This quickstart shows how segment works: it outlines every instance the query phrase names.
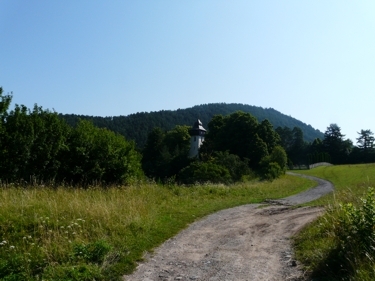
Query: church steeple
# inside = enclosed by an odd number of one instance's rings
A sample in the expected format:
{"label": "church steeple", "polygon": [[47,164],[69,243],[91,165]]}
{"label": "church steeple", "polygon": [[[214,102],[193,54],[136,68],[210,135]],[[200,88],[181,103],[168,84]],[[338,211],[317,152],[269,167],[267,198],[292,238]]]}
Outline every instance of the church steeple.
{"label": "church steeple", "polygon": [[191,141],[190,154],[189,154],[191,158],[198,157],[199,149],[204,140],[204,137],[206,133],[206,129],[202,126],[202,122],[198,119],[197,120],[189,131],[189,133],[191,137]]}

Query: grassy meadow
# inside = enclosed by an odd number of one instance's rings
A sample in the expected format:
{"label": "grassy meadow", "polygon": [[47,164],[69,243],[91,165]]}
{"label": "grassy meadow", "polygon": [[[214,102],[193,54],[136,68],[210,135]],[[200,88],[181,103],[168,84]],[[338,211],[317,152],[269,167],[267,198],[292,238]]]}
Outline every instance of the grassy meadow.
{"label": "grassy meadow", "polygon": [[356,280],[366,281],[375,280],[375,192],[369,187],[375,187],[375,164],[364,164],[362,165],[345,165],[325,167],[320,167],[306,171],[298,171],[301,173],[316,176],[331,181],[335,186],[335,192],[308,204],[311,205],[325,205],[327,212],[323,216],[306,228],[295,237],[295,246],[297,258],[301,261],[316,280]]}
{"label": "grassy meadow", "polygon": [[184,228],[193,221],[218,210],[249,203],[258,203],[268,199],[280,198],[300,192],[316,184],[310,180],[286,175],[272,182],[260,182],[256,181],[229,186],[211,185],[210,184],[190,187],[183,187],[171,185],[143,184],[125,187],[76,189],[67,187],[53,188],[38,186],[23,187],[3,186],[0,191],[0,280],[118,280],[120,276],[134,270],[137,261],[141,260],[145,251],[149,251]]}

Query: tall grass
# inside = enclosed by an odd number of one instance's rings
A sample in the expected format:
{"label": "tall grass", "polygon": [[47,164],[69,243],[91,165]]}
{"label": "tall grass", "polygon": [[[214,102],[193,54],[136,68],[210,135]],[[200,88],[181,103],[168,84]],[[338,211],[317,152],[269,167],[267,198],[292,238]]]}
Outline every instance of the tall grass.
{"label": "tall grass", "polygon": [[316,280],[356,280],[366,281],[375,280],[375,205],[374,190],[368,187],[375,186],[375,164],[368,164],[364,165],[349,165],[326,167],[320,167],[303,173],[320,177],[331,181],[335,186],[335,192],[313,203],[326,205],[327,213],[302,231],[295,239],[296,252],[297,258],[303,262]]}
{"label": "tall grass", "polygon": [[171,185],[162,186],[154,184],[145,184],[127,187],[81,189],[37,187],[23,188],[9,187],[0,189],[0,280],[117,280],[120,276],[133,270],[145,251],[149,251],[178,232],[196,219],[218,210],[248,203],[255,203],[291,195],[311,187],[314,183],[302,178],[285,176],[272,182],[260,182],[244,183],[231,186],[204,185],[189,187],[182,187]]}

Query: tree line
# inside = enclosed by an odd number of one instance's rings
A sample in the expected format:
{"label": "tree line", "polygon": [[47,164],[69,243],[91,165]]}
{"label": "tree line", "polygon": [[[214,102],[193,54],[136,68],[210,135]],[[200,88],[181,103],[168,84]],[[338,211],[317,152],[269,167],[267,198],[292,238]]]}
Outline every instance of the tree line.
{"label": "tree line", "polygon": [[189,158],[190,138],[187,126],[177,126],[173,130],[166,132],[156,127],[149,135],[143,153],[142,166],[146,175],[151,178],[164,182],[171,179],[180,183],[191,184],[198,182],[215,182],[230,183],[255,177],[272,180],[285,172],[287,161],[285,150],[279,144],[280,138],[269,121],[265,120],[259,123],[256,118],[249,113],[239,111],[226,116],[216,115],[208,124],[208,132],[200,149],[200,156],[193,159]]}
{"label": "tree line", "polygon": [[136,150],[134,142],[129,142],[122,136],[104,128],[95,127],[91,122],[82,120],[74,127],[69,126],[57,113],[41,109],[43,108],[35,105],[33,109],[29,109],[22,105],[16,105],[13,110],[8,111],[12,98],[11,94],[3,95],[3,89],[0,89],[0,180],[4,183],[24,182],[29,183],[54,183],[81,184],[85,185],[95,183],[115,183],[128,184],[142,177],[143,173],[140,162],[141,154]]}
{"label": "tree line", "polygon": [[163,110],[155,112],[140,112],[124,116],[103,117],[69,114],[61,114],[60,116],[67,121],[68,125],[75,126],[81,120],[87,120],[92,122],[95,126],[109,129],[122,135],[128,140],[134,140],[139,149],[143,149],[147,141],[148,135],[156,126],[165,131],[171,130],[177,125],[192,125],[198,117],[204,124],[208,124],[211,119],[216,115],[221,115],[226,116],[234,112],[239,111],[252,114],[260,122],[266,119],[270,121],[274,128],[281,127],[286,127],[291,128],[298,127],[303,131],[304,138],[307,142],[311,142],[316,138],[323,138],[323,133],[296,119],[283,114],[272,108],[265,108],[243,104],[212,103],[208,104],[198,105],[190,108],[174,110]]}
{"label": "tree line", "polygon": [[312,142],[307,142],[303,140],[303,133],[299,128],[295,127],[292,130],[286,127],[283,128],[279,127],[276,130],[280,136],[282,145],[286,151],[288,156],[288,163],[289,167],[313,164],[320,162],[328,162],[334,164],[347,164],[370,163],[375,162],[374,135],[372,131],[368,129],[362,129],[358,132],[358,138],[356,138],[356,145],[349,139],[345,139],[345,135],[341,134],[341,128],[335,123],[329,125],[324,133],[323,139],[317,138]]}
{"label": "tree line", "polygon": [[285,173],[286,168],[300,167],[319,162],[329,162],[336,164],[375,162],[374,137],[370,130],[361,130],[357,139],[357,146],[345,138],[337,124],[330,124],[322,138],[316,138],[311,142],[306,141],[302,129],[298,127],[290,128],[286,126],[274,128],[268,119],[259,122],[255,116],[247,112],[237,111],[228,115],[214,115],[207,124],[207,133],[198,157],[189,158],[190,142],[189,126],[177,125],[168,130],[156,126],[148,134],[143,148],[136,147],[135,142],[127,139],[122,135],[105,128],[99,128],[89,121],[81,119],[73,126],[58,114],[35,105],[33,109],[29,109],[22,105],[15,105],[14,110],[9,110],[12,98],[12,94],[4,95],[0,87],[0,182],[5,183],[23,182],[30,183],[48,183],[89,185],[94,183],[109,184],[129,184],[149,178],[162,183],[170,182],[184,184],[190,184],[207,182],[230,183],[257,177],[263,179],[272,180]]}

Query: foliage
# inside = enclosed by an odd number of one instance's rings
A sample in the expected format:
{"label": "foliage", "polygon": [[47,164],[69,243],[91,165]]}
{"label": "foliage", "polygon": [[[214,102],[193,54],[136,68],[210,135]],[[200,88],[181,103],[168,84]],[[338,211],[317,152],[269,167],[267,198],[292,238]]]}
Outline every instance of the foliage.
{"label": "foliage", "polygon": [[357,138],[358,148],[366,152],[369,150],[373,150],[373,144],[375,139],[373,135],[374,135],[372,131],[370,130],[361,130],[360,133],[357,134],[361,135]]}
{"label": "foliage", "polygon": [[2,96],[2,89],[0,89],[0,181],[10,183],[16,182],[21,184],[28,183],[64,182],[88,184],[95,182],[128,184],[134,181],[142,179],[143,175],[140,162],[142,157],[136,150],[133,142],[126,141],[122,136],[106,129],[100,129],[87,121],[80,121],[76,127],[72,128],[54,112],[44,110],[36,105],[31,110],[22,105],[15,105],[14,109],[8,112],[11,99],[10,95]]}
{"label": "foliage", "polygon": [[64,158],[64,166],[62,174],[64,180],[70,182],[89,184],[95,182],[129,184],[142,177],[141,160],[141,156],[135,149],[134,143],[128,142],[121,136],[109,130],[95,127],[92,123],[83,120],[78,123],[77,127],[72,130],[67,141],[69,149]]}
{"label": "foliage", "polygon": [[324,134],[323,147],[324,151],[328,153],[331,157],[333,165],[334,164],[345,163],[345,154],[347,148],[345,144],[344,137],[344,136],[341,132],[341,128],[336,124],[330,124],[330,125],[327,129]]}
{"label": "foliage", "polygon": [[7,114],[3,127],[3,134],[0,135],[1,140],[0,145],[3,147],[0,150],[2,161],[0,164],[0,172],[2,180],[11,181],[17,181],[23,179],[27,181],[34,180],[42,181],[55,179],[60,168],[61,163],[58,156],[67,150],[66,143],[68,128],[64,121],[60,119],[56,113],[42,110],[44,109],[35,105],[33,111],[28,110],[25,106],[20,106],[16,105],[14,110]]}
{"label": "foliage", "polygon": [[197,161],[192,163],[186,168],[182,169],[178,176],[179,182],[186,184],[191,184],[208,183],[206,182],[215,183],[228,183],[231,181],[231,177],[229,171],[224,167],[220,165],[216,164],[212,162],[199,162]]}
{"label": "foliage", "polygon": [[[210,155],[216,151],[227,151],[231,154],[237,155],[242,159],[248,159],[249,167],[252,169],[258,169],[260,160],[265,156],[268,155],[268,147],[273,145],[274,138],[271,136],[264,140],[259,137],[258,132],[262,131],[255,117],[248,113],[240,112],[236,112],[225,117],[221,116],[215,116],[208,125],[209,131],[205,137],[205,141],[201,147],[202,154]],[[264,128],[263,135],[265,135],[265,130]],[[268,139],[272,142],[267,143]]]}
{"label": "foliage", "polygon": [[261,160],[260,165],[261,166],[260,175],[261,179],[266,180],[271,180],[271,181],[279,177],[285,173],[287,165],[287,156],[285,150],[280,146],[276,146],[270,155],[266,156]]}
{"label": "foliage", "polygon": [[195,220],[219,210],[249,203],[263,202],[266,198],[275,199],[294,194],[311,187],[313,183],[309,180],[297,177],[285,176],[271,183],[254,181],[250,183],[228,186],[208,184],[186,188],[172,185],[165,186],[154,184],[133,185],[119,188],[79,188],[73,189],[66,186],[49,188],[40,186],[32,186],[25,188],[8,187],[0,189],[0,280],[119,280],[123,274],[130,273],[144,254],[176,234]]}
{"label": "foliage", "polygon": [[249,168],[248,163],[248,159],[241,160],[239,156],[233,154],[229,154],[229,152],[225,151],[226,152],[217,151],[213,156],[213,157],[212,161],[218,165],[219,165],[225,168],[229,171],[231,177],[231,181],[234,182],[240,181],[242,178],[251,176],[253,173],[251,169]]}
{"label": "foliage", "polygon": [[11,102],[12,98],[12,94],[4,95],[3,94],[3,89],[4,88],[0,87],[0,120],[2,124],[4,120],[3,119],[7,112]]}
{"label": "foliage", "polygon": [[145,147],[149,133],[155,128],[158,127],[165,131],[171,130],[177,125],[187,125],[191,126],[198,117],[204,124],[208,124],[215,115],[219,115],[226,116],[237,111],[242,111],[250,114],[256,117],[257,121],[261,122],[267,118],[274,127],[286,127],[291,128],[298,127],[302,129],[306,141],[310,142],[317,138],[323,138],[323,133],[296,119],[283,114],[272,108],[265,108],[241,104],[236,104],[214,103],[212,104],[205,104],[192,107],[193,108],[180,109],[173,111],[167,110],[163,110],[155,112],[140,112],[126,116],[101,117],[97,116],[88,116],[68,114],[59,115],[64,119],[72,126],[76,125],[79,119],[89,120],[93,122],[95,126],[104,127],[119,133],[129,140],[134,140],[137,146],[142,149]]}
{"label": "foliage", "polygon": [[[361,204],[358,208],[351,203],[341,204],[342,213],[338,220],[337,226],[335,229],[335,234],[338,240],[338,246],[344,258],[352,262],[347,265],[348,266],[356,262],[361,262],[367,258],[374,261],[375,255],[375,194],[373,188],[369,188],[366,198],[361,200]],[[360,259],[358,260],[353,259],[355,255],[361,255]],[[352,254],[352,258],[348,256]]]}
{"label": "foliage", "polygon": [[316,168],[303,173],[317,176],[331,181],[335,186],[335,194],[326,196],[310,204],[317,205],[326,205],[327,211],[322,217],[300,233],[295,240],[297,257],[307,266],[314,276],[326,280],[358,280],[369,281],[375,279],[375,254],[374,250],[375,222],[375,211],[374,190],[367,187],[375,184],[375,179],[373,174],[374,164],[364,165],[345,165]]}
{"label": "foliage", "polygon": [[[303,131],[299,127],[295,127],[291,129],[287,127],[277,127],[276,132],[280,135],[281,141],[281,146],[283,147],[287,154],[290,166],[306,164],[306,156],[309,148],[309,144],[304,141]],[[313,141],[321,140],[318,138]]]}
{"label": "foliage", "polygon": [[143,169],[148,177],[164,181],[177,175],[179,171],[189,165],[191,161],[189,158],[190,141],[189,128],[188,126],[176,126],[175,128],[167,132],[163,132],[160,128],[154,128],[149,135],[143,152],[142,165]]}

